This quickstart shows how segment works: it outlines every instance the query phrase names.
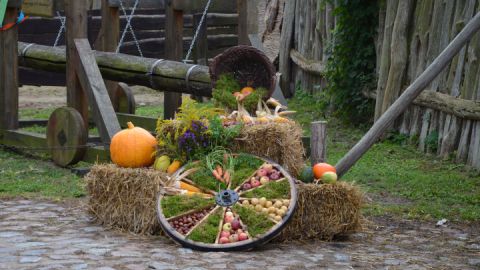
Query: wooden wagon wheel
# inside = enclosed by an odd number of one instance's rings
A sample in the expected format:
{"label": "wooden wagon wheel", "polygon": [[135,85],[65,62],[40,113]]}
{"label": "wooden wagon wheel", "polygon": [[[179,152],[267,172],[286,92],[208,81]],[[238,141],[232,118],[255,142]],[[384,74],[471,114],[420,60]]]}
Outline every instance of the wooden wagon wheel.
{"label": "wooden wagon wheel", "polygon": [[50,116],[47,127],[47,143],[54,162],[58,165],[64,167],[79,162],[83,157],[85,153],[88,134],[83,120],[79,112],[70,107],[63,107],[55,110]]}
{"label": "wooden wagon wheel", "polygon": [[133,93],[131,89],[127,84],[119,82],[118,85],[116,93],[117,93],[117,103],[118,101],[117,107],[118,105],[117,111],[121,113],[134,114],[135,114],[136,106],[135,99]]}
{"label": "wooden wagon wheel", "polygon": [[[219,182],[201,163],[188,164],[177,171],[171,178],[175,183],[173,188],[166,188],[157,195],[157,213],[160,224],[164,231],[174,240],[184,246],[192,249],[206,251],[237,251],[251,249],[272,239],[278,234],[291,218],[296,207],[297,201],[297,193],[294,180],[280,165],[265,159],[245,154],[234,155],[236,166],[229,184]],[[253,179],[258,181],[259,175],[266,175],[262,181],[251,185]]]}

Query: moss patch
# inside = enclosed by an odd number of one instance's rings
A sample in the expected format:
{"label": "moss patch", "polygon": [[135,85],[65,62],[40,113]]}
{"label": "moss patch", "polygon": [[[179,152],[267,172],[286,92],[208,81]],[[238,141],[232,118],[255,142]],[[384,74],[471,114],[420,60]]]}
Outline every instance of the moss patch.
{"label": "moss patch", "polygon": [[288,180],[283,180],[281,181],[273,181],[268,183],[264,186],[259,188],[254,189],[243,194],[241,194],[241,197],[252,198],[259,198],[264,197],[269,200],[276,199],[290,199],[290,186]]}
{"label": "moss patch", "polygon": [[275,224],[273,221],[269,220],[267,215],[263,213],[258,213],[254,210],[244,207],[238,205],[234,205],[233,209],[240,217],[242,221],[247,227],[248,232],[252,237],[256,237],[260,235],[265,233],[272,228]]}
{"label": "moss patch", "polygon": [[225,184],[220,182],[214,178],[211,171],[210,171],[206,168],[202,166],[199,170],[188,177],[191,180],[197,185],[200,187],[214,191],[215,191],[226,189],[226,185]]}
{"label": "moss patch", "polygon": [[198,242],[207,243],[214,243],[216,239],[218,233],[218,229],[220,222],[222,218],[222,214],[223,208],[219,208],[211,215],[201,224],[191,232],[187,239]]}
{"label": "moss patch", "polygon": [[235,170],[241,170],[239,169],[249,168],[253,170],[257,170],[264,162],[264,161],[252,155],[246,154],[239,154],[235,159]]}
{"label": "moss patch", "polygon": [[256,171],[256,169],[248,168],[241,168],[243,169],[236,170],[232,179],[232,187],[233,189],[237,187],[243,183],[249,177]]}
{"label": "moss patch", "polygon": [[163,214],[167,218],[173,217],[192,210],[199,210],[204,208],[210,205],[214,205],[214,202],[212,198],[208,199],[198,196],[194,196],[177,195],[173,196],[165,196],[161,202]]}

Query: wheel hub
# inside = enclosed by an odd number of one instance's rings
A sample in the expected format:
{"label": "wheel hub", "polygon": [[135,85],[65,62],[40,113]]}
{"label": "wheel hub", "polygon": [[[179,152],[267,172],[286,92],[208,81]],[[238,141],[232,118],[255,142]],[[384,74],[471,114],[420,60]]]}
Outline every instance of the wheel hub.
{"label": "wheel hub", "polygon": [[215,197],[216,204],[220,206],[227,207],[234,205],[239,199],[239,197],[238,193],[233,190],[227,189],[229,190],[223,190],[217,193]]}

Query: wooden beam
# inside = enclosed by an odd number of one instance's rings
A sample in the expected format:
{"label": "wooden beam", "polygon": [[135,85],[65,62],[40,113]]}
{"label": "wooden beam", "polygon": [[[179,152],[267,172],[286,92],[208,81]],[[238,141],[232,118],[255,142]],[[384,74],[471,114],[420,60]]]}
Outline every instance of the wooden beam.
{"label": "wooden beam", "polygon": [[55,12],[55,0],[25,0],[22,6],[22,9],[27,15],[32,16],[53,17]]}
{"label": "wooden beam", "polygon": [[480,13],[478,13],[450,43],[432,63],[428,67],[400,96],[374,124],[370,130],[363,137],[336,165],[337,172],[340,177],[346,173],[380,137],[407,108],[411,105],[414,100],[435,78],[450,62],[453,58],[468,42],[480,28]]}
{"label": "wooden beam", "polygon": [[[480,121],[480,101],[469,100],[465,99],[457,98],[448,94],[444,94],[444,91],[437,92],[430,90],[424,90],[413,102],[413,104],[424,107],[432,109],[454,115],[462,119],[464,119]],[[374,99],[376,98],[376,93],[377,92],[373,91],[368,93],[363,93],[366,97]]]}
{"label": "wooden beam", "polygon": [[[19,95],[18,90],[18,50],[17,46],[18,34],[18,29],[16,26],[5,31],[0,31],[0,129],[14,129],[18,128],[18,99]],[[18,14],[18,8],[12,7],[7,7],[4,19],[4,24],[16,22]]]}
{"label": "wooden beam", "polygon": [[79,64],[76,68],[77,74],[83,89],[88,94],[89,102],[92,108],[94,121],[98,129],[103,142],[105,143],[109,143],[115,134],[121,130],[105,85],[99,69],[96,62],[93,51],[91,49],[87,39],[75,39],[75,61]]}
{"label": "wooden beam", "polygon": [[[95,49],[99,51],[103,51],[112,52],[116,51],[117,46],[120,39],[120,18],[118,5],[116,6],[111,6],[111,0],[101,0],[102,13],[101,24],[101,28],[95,43]],[[119,87],[117,82],[107,80],[105,83],[111,100],[115,110],[118,111],[119,105],[119,95],[118,91]]]}
{"label": "wooden beam", "polygon": [[45,134],[40,134],[19,130],[0,130],[0,143],[14,148],[17,147],[21,150],[27,148],[45,148],[40,150],[35,150],[35,152],[39,152],[48,153],[49,151],[47,147],[47,140]]}
{"label": "wooden beam", "polygon": [[155,132],[158,119],[158,118],[149,117],[145,117],[136,115],[120,113],[116,113],[117,117],[120,124],[122,128],[126,128],[127,126],[127,122],[131,122],[135,124],[135,126],[141,127],[151,132]]}
{"label": "wooden beam", "polygon": [[282,73],[280,86],[283,91],[284,95],[288,97],[292,95],[291,83],[290,79],[292,74],[291,73],[291,63],[290,52],[292,47],[293,41],[294,32],[296,0],[288,0],[285,5],[285,12],[283,16],[282,30],[281,35],[280,45],[279,60],[279,72]]}
{"label": "wooden beam", "polygon": [[294,49],[293,48],[290,52],[290,56],[293,62],[301,69],[305,71],[316,75],[323,76],[324,74],[325,69],[325,65],[323,62],[319,61],[311,60],[306,58],[299,52]]}
{"label": "wooden beam", "polygon": [[[166,25],[165,50],[166,59],[180,61],[183,59],[183,26],[184,22],[183,17],[183,10],[177,10],[175,6],[176,0],[168,4],[166,8]],[[179,93],[165,92],[164,97],[164,119],[173,119],[177,110],[181,104],[181,96]]]}
{"label": "wooden beam", "polygon": [[[192,65],[174,61],[165,61],[158,63],[151,76],[149,73],[151,67],[158,59],[145,58],[129,55],[104,52],[95,52],[95,57],[103,77],[110,80],[121,81],[130,84],[140,85],[152,88],[161,91],[167,91],[211,97],[211,83],[208,68],[207,66],[199,66],[194,69],[190,76],[190,88],[186,88],[185,75]],[[24,57],[19,57],[20,65],[29,68],[61,73],[65,71],[65,49],[58,47],[54,47],[39,45],[33,45],[28,48]],[[28,44],[19,42],[18,52],[22,52]]]}
{"label": "wooden beam", "polygon": [[250,42],[248,36],[248,0],[237,0],[238,22],[238,45],[250,45]]}
{"label": "wooden beam", "polygon": [[66,45],[67,57],[66,75],[67,97],[67,105],[77,110],[81,114],[86,126],[88,126],[88,99],[86,94],[82,89],[79,79],[76,73],[76,68],[79,64],[79,59],[75,57],[76,53],[74,39],[79,38],[88,38],[87,27],[87,5],[86,1],[70,0],[66,0],[65,4],[66,26]]}
{"label": "wooden beam", "polygon": [[[203,11],[208,1],[209,0],[167,0],[172,2],[172,6],[174,10],[177,10],[187,12],[198,12]],[[236,13],[236,6],[234,1],[230,0],[224,1],[226,0],[212,0],[210,5],[209,12],[226,13]]]}

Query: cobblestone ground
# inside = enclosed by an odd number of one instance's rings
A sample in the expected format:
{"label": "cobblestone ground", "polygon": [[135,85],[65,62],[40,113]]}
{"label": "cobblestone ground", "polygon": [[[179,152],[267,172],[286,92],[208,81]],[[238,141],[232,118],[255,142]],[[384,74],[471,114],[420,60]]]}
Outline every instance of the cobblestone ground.
{"label": "cobblestone ground", "polygon": [[440,228],[424,223],[388,220],[384,218],[377,220],[364,232],[356,234],[344,240],[335,242],[318,242],[279,244],[268,244],[264,247],[255,251],[238,253],[213,253],[197,252],[180,247],[164,237],[145,237],[110,231],[91,223],[81,203],[74,207],[70,205],[39,201],[21,200],[0,201],[0,269],[195,269],[328,269],[480,269],[480,229],[471,227],[457,228]]}

